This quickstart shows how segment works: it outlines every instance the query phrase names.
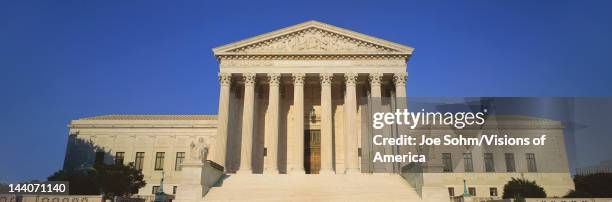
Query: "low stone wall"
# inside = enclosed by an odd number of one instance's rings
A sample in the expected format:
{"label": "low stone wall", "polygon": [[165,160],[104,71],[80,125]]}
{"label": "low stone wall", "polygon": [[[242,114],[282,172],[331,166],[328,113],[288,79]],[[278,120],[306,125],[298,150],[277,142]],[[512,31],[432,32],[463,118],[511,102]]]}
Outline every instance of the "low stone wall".
{"label": "low stone wall", "polygon": [[[612,198],[527,198],[526,197],[525,202],[612,202]],[[516,200],[512,199],[495,199],[488,197],[467,197],[458,196],[454,197],[451,197],[450,200],[452,202],[513,202]]]}
{"label": "low stone wall", "polygon": [[0,202],[103,202],[102,196],[98,195],[27,195],[5,194],[0,194]]}
{"label": "low stone wall", "polygon": [[202,183],[204,186],[204,194],[206,194],[211,187],[215,186],[215,185],[224,174],[224,167],[212,161],[208,160],[207,160],[203,169],[204,169],[203,175],[202,178]]}
{"label": "low stone wall", "polygon": [[527,198],[526,197],[525,202],[612,202],[612,198]]}
{"label": "low stone wall", "polygon": [[0,202],[18,202],[16,201],[20,200],[20,196],[18,199],[18,196],[14,194],[0,194]]}

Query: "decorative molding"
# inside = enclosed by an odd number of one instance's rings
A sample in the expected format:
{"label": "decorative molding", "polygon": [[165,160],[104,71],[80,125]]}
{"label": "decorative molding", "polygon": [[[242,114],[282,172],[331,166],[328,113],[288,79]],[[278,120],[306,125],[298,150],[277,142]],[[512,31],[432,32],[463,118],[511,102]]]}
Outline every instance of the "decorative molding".
{"label": "decorative molding", "polygon": [[294,85],[304,85],[304,81],[305,75],[304,73],[296,73],[292,74],[292,76]]}
{"label": "decorative molding", "polygon": [[335,55],[325,56],[276,56],[254,56],[250,57],[242,56],[222,56],[220,62],[220,67],[264,67],[273,66],[284,61],[314,60],[319,61],[327,61],[332,62],[340,60],[346,61],[345,65],[358,66],[377,66],[381,67],[394,66],[406,66],[406,58],[403,57],[379,55],[374,57],[370,57],[362,56],[364,57]]}
{"label": "decorative molding", "polygon": [[369,74],[369,79],[370,85],[375,86],[380,86],[381,84],[383,74],[381,73],[375,72],[377,73],[373,73]]}
{"label": "decorative molding", "polygon": [[331,86],[331,85],[333,78],[333,74],[331,73],[321,73],[320,76],[320,81],[322,86]]}
{"label": "decorative molding", "polygon": [[231,75],[232,77],[231,73],[220,73],[218,74],[220,85],[223,86],[227,86],[231,85],[231,80],[232,82]]}
{"label": "decorative molding", "polygon": [[254,73],[244,73],[243,76],[245,85],[254,85],[256,80],[256,74]]}
{"label": "decorative molding", "polygon": [[324,53],[328,52],[337,53],[351,53],[355,52],[360,53],[396,53],[400,51],[382,46],[351,37],[335,33],[314,27],[310,27],[299,31],[290,33],[282,36],[262,41],[227,51],[233,53],[258,53],[281,52],[304,53],[314,52],[319,53]]}
{"label": "decorative molding", "polygon": [[215,56],[228,55],[248,55],[266,53],[293,55],[301,53],[315,53],[321,55],[340,53],[351,53],[374,54],[388,53],[400,55],[411,55],[414,49],[410,47],[388,41],[316,21],[309,21],[303,23],[253,37],[213,49]]}
{"label": "decorative molding", "polygon": [[270,73],[272,74],[268,74],[268,81],[270,86],[279,86],[281,77],[281,74],[277,73]]}
{"label": "decorative molding", "polygon": [[345,74],[344,74],[346,86],[355,86],[356,84],[358,74],[356,73],[347,73]]}
{"label": "decorative molding", "polygon": [[393,75],[393,79],[394,83],[396,86],[401,85],[405,85],[406,83],[407,77],[407,73],[396,73]]}

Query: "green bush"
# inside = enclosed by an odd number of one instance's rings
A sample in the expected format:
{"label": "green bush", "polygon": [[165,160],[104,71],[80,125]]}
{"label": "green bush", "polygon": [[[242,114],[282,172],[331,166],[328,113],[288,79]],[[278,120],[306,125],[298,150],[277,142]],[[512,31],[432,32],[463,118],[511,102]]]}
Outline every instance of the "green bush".
{"label": "green bush", "polygon": [[542,187],[538,185],[535,181],[530,181],[526,179],[522,178],[512,178],[504,187],[502,198],[506,199],[513,198],[519,201],[524,198],[546,198],[546,193]]}

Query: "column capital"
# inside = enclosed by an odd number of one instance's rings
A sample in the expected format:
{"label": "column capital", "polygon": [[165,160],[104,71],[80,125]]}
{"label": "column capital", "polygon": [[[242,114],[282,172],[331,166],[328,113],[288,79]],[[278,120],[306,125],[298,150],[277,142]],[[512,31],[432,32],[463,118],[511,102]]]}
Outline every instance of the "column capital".
{"label": "column capital", "polygon": [[277,73],[272,73],[268,74],[268,81],[270,86],[279,86],[280,82],[281,74]]}
{"label": "column capital", "polygon": [[333,73],[321,73],[320,76],[321,85],[324,86],[331,86],[331,83],[333,79]]}
{"label": "column capital", "polygon": [[255,84],[255,80],[256,74],[254,73],[244,73],[243,76],[245,84],[246,85],[253,85]]}
{"label": "column capital", "polygon": [[304,85],[304,81],[305,75],[304,73],[294,73],[292,74],[294,85],[298,85],[302,86]]}
{"label": "column capital", "polygon": [[401,85],[403,85],[402,86],[406,84],[407,77],[407,73],[403,72],[401,73],[394,73],[393,78],[393,80],[396,86]]}
{"label": "column capital", "polygon": [[218,75],[219,80],[220,84],[220,85],[224,86],[228,86],[231,85],[232,75],[231,73],[221,73],[221,71]]}
{"label": "column capital", "polygon": [[369,77],[370,85],[375,86],[380,86],[382,79],[383,74],[381,73],[372,73],[368,75],[370,76]]}
{"label": "column capital", "polygon": [[355,86],[357,79],[358,74],[356,73],[345,73],[344,78],[345,76],[345,82],[347,86],[352,85],[350,86]]}

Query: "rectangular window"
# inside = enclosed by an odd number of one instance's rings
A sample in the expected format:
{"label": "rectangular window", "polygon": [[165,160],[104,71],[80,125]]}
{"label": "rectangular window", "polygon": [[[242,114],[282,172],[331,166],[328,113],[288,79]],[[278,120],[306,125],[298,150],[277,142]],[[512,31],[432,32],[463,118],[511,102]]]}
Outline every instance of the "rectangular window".
{"label": "rectangular window", "polygon": [[152,194],[155,194],[159,192],[159,188],[161,187],[157,186],[153,186],[152,190]]}
{"label": "rectangular window", "polygon": [[173,192],[172,190],[173,195],[176,195],[177,191],[177,186],[173,186]]}
{"label": "rectangular window", "polygon": [[526,155],[528,170],[528,172],[537,172],[537,167],[536,163],[535,154],[533,153],[527,153]]}
{"label": "rectangular window", "polygon": [[185,152],[178,152],[176,153],[175,170],[179,171],[182,170],[182,164],[184,160],[185,156]]}
{"label": "rectangular window", "polygon": [[442,162],[444,167],[443,168],[443,172],[453,172],[453,168],[451,156],[451,153],[442,153]]}
{"label": "rectangular window", "polygon": [[124,161],[124,152],[116,152],[115,159],[115,164],[118,165],[123,165]]}
{"label": "rectangular window", "polygon": [[104,151],[97,151],[95,154],[95,162],[93,163],[98,164],[103,164],[104,162],[104,158],[105,156]]}
{"label": "rectangular window", "polygon": [[493,154],[491,153],[485,153],[484,155],[485,167],[485,171],[488,172],[494,172],[495,170]]}
{"label": "rectangular window", "polygon": [[449,187],[448,190],[449,196],[452,196],[450,197],[455,196],[454,189],[453,187]]}
{"label": "rectangular window", "polygon": [[465,153],[463,154],[464,160],[464,171],[467,172],[472,172],[474,171],[473,168],[472,154],[470,153]]}
{"label": "rectangular window", "polygon": [[470,187],[469,186],[468,191],[471,196],[477,196],[476,193],[476,188],[474,187]]}
{"label": "rectangular window", "polygon": [[137,152],[136,154],[135,161],[135,165],[134,165],[137,170],[141,170],[143,169],[144,157],[145,153],[143,152]]}
{"label": "rectangular window", "polygon": [[490,189],[490,196],[498,196],[497,189],[498,188],[492,187]]}
{"label": "rectangular window", "polygon": [[165,154],[164,152],[157,152],[156,154],[155,165],[154,169],[157,170],[163,170],[163,166]]}
{"label": "rectangular window", "polygon": [[514,157],[514,154],[512,153],[505,153],[506,171],[509,172],[516,172]]}

